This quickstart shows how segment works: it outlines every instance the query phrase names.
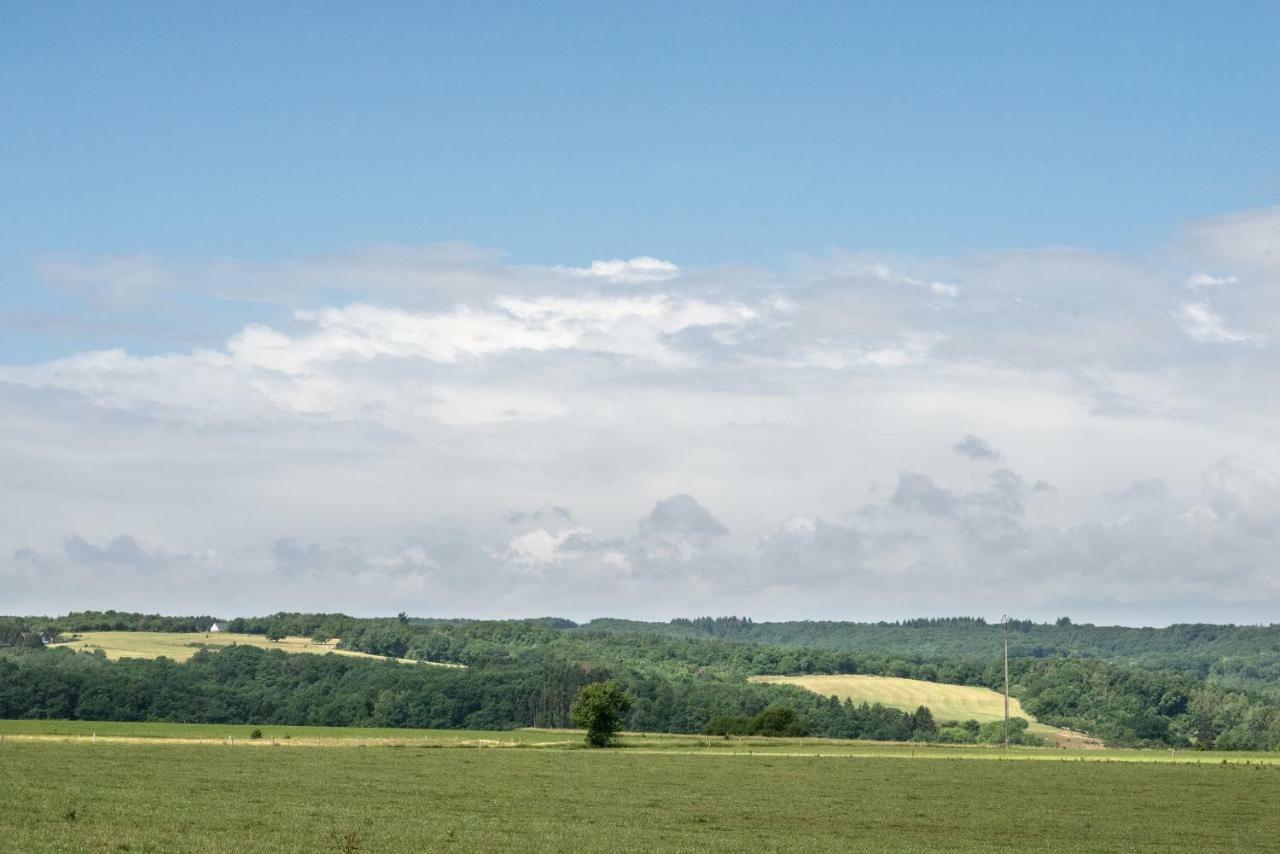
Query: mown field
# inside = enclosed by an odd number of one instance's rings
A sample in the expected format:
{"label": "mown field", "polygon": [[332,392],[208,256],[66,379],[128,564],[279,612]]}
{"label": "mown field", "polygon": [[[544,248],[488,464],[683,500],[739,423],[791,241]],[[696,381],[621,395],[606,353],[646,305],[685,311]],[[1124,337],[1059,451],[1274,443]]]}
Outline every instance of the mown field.
{"label": "mown field", "polygon": [[[878,703],[911,712],[920,706],[928,706],[937,721],[957,721],[976,720],[980,723],[1002,720],[1004,715],[1004,699],[1001,693],[982,687],[945,684],[905,678],[864,675],[816,675],[782,676],[750,676],[751,681],[795,685],[825,696],[836,696],[842,700],[851,699],[855,702]],[[1016,698],[1010,698],[1010,715],[1032,721],[1031,732],[1052,733],[1058,730],[1035,722],[1034,718],[1024,711]]]}
{"label": "mown field", "polygon": [[952,750],[949,761],[912,760],[917,747],[874,745],[897,755],[804,754],[802,742],[780,739],[779,750],[721,753],[687,738],[617,750],[361,746],[342,749],[293,749],[258,741],[259,748],[145,739],[96,742],[11,734],[0,742],[0,848],[17,851],[221,852],[226,851],[773,851],[1221,851],[1268,850],[1280,836],[1280,767],[1250,762],[1200,764],[1091,761],[966,761],[967,755],[993,756],[997,751]]}
{"label": "mown field", "polygon": [[[280,650],[290,653],[337,654],[370,659],[387,660],[383,657],[336,648],[336,641],[317,643],[310,638],[291,636],[278,641],[269,640],[265,635],[221,633],[105,631],[77,633],[72,639],[51,646],[64,646],[78,651],[91,652],[101,649],[109,659],[166,657],[179,662],[186,661],[203,647],[218,648],[234,645],[241,645]],[[392,659],[404,663],[420,663],[407,659]],[[461,666],[457,665],[440,665],[431,663],[435,666]]]}

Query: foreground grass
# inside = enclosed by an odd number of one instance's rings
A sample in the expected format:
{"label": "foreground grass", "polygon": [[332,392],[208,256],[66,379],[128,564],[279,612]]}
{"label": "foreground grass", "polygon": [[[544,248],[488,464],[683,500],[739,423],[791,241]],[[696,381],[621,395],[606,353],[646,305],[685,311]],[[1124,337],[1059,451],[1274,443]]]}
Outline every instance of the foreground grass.
{"label": "foreground grass", "polygon": [[[837,696],[840,700],[851,699],[856,703],[878,703],[910,712],[921,706],[927,706],[938,721],[955,721],[976,720],[981,723],[1004,720],[1004,698],[1002,694],[984,687],[945,684],[897,677],[862,675],[819,675],[777,676],[752,676],[749,681],[795,685],[825,696]],[[1023,709],[1016,698],[1010,698],[1010,715],[1032,721],[1031,731],[1044,734],[1055,733],[1056,729],[1039,723]]]}
{"label": "foreground grass", "polygon": [[91,653],[100,649],[109,659],[166,657],[179,662],[186,661],[202,647],[219,648],[233,645],[252,646],[268,649],[277,649],[290,653],[324,654],[331,653],[363,658],[429,664],[436,666],[461,666],[414,661],[409,659],[390,659],[365,653],[336,649],[336,640],[325,643],[317,643],[306,637],[290,636],[278,641],[268,640],[265,635],[229,633],[182,633],[121,631],[80,632],[68,640],[51,646],[64,646],[74,650]]}
{"label": "foreground grass", "polygon": [[0,848],[18,851],[522,851],[739,850],[806,851],[1052,851],[1267,850],[1280,838],[1280,768],[1262,765],[1205,765],[1103,762],[914,761],[877,756],[807,756],[528,749],[495,750],[370,747],[343,749],[255,749],[139,740],[132,743],[10,739],[0,742]]}

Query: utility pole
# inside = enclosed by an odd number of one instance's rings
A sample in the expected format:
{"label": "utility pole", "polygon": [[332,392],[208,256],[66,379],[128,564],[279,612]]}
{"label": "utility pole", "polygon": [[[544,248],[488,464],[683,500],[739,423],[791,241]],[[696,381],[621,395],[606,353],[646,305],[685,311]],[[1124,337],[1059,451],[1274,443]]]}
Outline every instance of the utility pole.
{"label": "utility pole", "polygon": [[1008,616],[1003,614],[1001,619],[1003,630],[1004,690],[1004,730],[1003,737],[1004,747],[1007,751],[1009,745],[1009,682],[1008,659]]}

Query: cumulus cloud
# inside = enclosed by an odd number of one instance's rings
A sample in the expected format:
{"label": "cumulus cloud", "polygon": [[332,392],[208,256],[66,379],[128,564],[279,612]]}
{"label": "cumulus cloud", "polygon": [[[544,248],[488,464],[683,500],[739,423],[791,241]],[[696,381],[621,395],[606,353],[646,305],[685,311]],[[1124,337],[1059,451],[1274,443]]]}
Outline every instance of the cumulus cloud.
{"label": "cumulus cloud", "polygon": [[1260,347],[1266,347],[1265,340],[1258,335],[1242,332],[1229,328],[1226,322],[1207,302],[1184,303],[1177,314],[1177,318],[1185,331],[1193,340],[1203,343],[1245,343]]}
{"label": "cumulus cloud", "polygon": [[1049,612],[1065,603],[1118,617],[1156,606],[1189,617],[1208,602],[1225,613],[1280,593],[1270,562],[1280,535],[1280,478],[1266,468],[1236,459],[1222,459],[1205,471],[1198,501],[1177,501],[1155,483],[1132,484],[1117,494],[1124,500],[1111,514],[1056,524],[1038,517],[1027,502],[1029,490],[1020,474],[999,468],[980,489],[941,486],[932,475],[903,471],[889,500],[866,505],[844,523],[815,516],[792,516],[750,540],[727,543],[728,529],[689,494],[663,499],[627,533],[611,537],[571,523],[536,525],[504,542],[499,528],[462,530],[450,523],[429,524],[396,542],[286,540],[232,554],[180,552],[144,545],[129,534],[94,542],[76,536],[52,550],[21,549],[0,562],[16,596],[36,602],[55,586],[73,584],[66,608],[126,604],[130,596],[158,596],[196,610],[324,605],[327,584],[351,590],[345,608],[440,598],[486,616],[514,607],[583,617],[615,611],[620,592],[652,603],[632,613],[648,616],[701,611],[717,603],[736,609],[807,608],[814,617],[869,616],[887,600],[922,609],[944,596],[941,612],[970,611],[994,600]]}
{"label": "cumulus cloud", "polygon": [[727,528],[690,495],[681,494],[659,501],[640,525],[641,531],[648,535],[659,537],[692,538],[706,538],[722,536],[730,532]]}
{"label": "cumulus cloud", "polygon": [[1280,206],[1239,212],[1193,222],[1188,228],[1191,243],[1198,252],[1227,266],[1238,274],[1268,278],[1273,284],[1280,269]]}
{"label": "cumulus cloud", "polygon": [[240,612],[307,607],[486,615],[548,613],[652,616],[737,610],[761,617],[868,617],[1011,610],[1139,620],[1264,616],[1280,605],[1274,570],[1280,364],[1270,343],[1280,332],[1273,210],[1193,223],[1168,254],[1153,260],[1068,247],[934,259],[837,253],[774,270],[743,266],[680,269],[648,257],[571,267],[520,266],[496,251],[464,246],[364,247],[309,259],[192,263],[145,257],[48,260],[39,271],[62,296],[119,321],[144,304],[154,325],[182,326],[172,294],[200,295],[236,319],[221,335],[193,344],[104,332],[109,343],[0,366],[0,584],[13,610],[106,606]]}
{"label": "cumulus cloud", "polygon": [[1254,536],[1275,540],[1280,531],[1280,477],[1266,467],[1236,458],[1225,458],[1203,473],[1203,479],[1210,506],[1218,520],[1224,523],[1237,525]]}
{"label": "cumulus cloud", "polygon": [[486,308],[459,307],[444,313],[412,312],[360,304],[295,314],[300,330],[293,334],[254,324],[233,335],[224,349],[139,358],[119,349],[83,353],[35,366],[0,368],[0,381],[77,392],[102,405],[122,407],[153,406],[225,418],[258,417],[271,411],[350,417],[382,407],[434,414],[448,423],[471,424],[506,417],[547,417],[563,411],[558,403],[532,389],[459,387],[442,381],[427,389],[398,388],[399,407],[389,399],[389,389],[370,386],[351,373],[393,362],[452,364],[523,352],[533,354],[572,351],[676,367],[695,357],[678,346],[677,335],[694,329],[738,326],[753,321],[757,311],[741,304],[655,295],[640,297],[556,298],[500,298]]}
{"label": "cumulus cloud", "polygon": [[539,528],[514,538],[508,544],[508,556],[514,563],[543,566],[564,560],[573,554],[572,544],[575,540],[592,535],[590,529],[582,528],[565,528],[553,533],[543,528]]}
{"label": "cumulus cloud", "polygon": [[674,263],[647,256],[640,256],[629,259],[595,260],[586,268],[557,266],[554,270],[571,276],[596,279],[612,283],[629,284],[643,284],[665,282],[680,276],[680,269]]}
{"label": "cumulus cloud", "polygon": [[952,446],[953,450],[963,456],[976,460],[996,462],[1001,461],[1001,454],[985,440],[972,434],[967,434],[963,439]]}
{"label": "cumulus cloud", "polygon": [[1168,488],[1164,481],[1158,478],[1152,478],[1132,481],[1123,487],[1110,493],[1109,497],[1119,501],[1157,501],[1162,502],[1168,500],[1169,496]]}
{"label": "cumulus cloud", "polygon": [[1239,280],[1234,276],[1217,276],[1202,272],[1197,272],[1188,277],[1185,281],[1185,285],[1192,289],[1221,287],[1237,283]]}

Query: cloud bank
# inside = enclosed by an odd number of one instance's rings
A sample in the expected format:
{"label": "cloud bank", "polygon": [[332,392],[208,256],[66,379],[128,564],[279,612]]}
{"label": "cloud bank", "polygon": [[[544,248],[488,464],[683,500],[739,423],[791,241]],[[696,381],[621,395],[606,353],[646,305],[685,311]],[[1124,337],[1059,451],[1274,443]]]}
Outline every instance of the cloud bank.
{"label": "cloud bank", "polygon": [[383,613],[656,617],[737,611],[763,618],[883,618],[960,612],[1147,622],[1193,619],[1267,620],[1278,607],[1280,363],[1280,213],[1268,208],[1192,223],[1155,256],[1127,257],[1066,247],[936,259],[833,253],[774,270],[742,266],[694,268],[648,256],[543,267],[513,264],[499,253],[469,246],[381,247],[265,264],[224,259],[199,266],[146,257],[44,259],[35,268],[51,288],[108,320],[182,321],[182,299],[210,300],[247,318],[230,336],[191,347],[87,348],[27,364],[0,365],[0,501],[0,579],[8,612],[107,607],[234,613],[305,607]]}

